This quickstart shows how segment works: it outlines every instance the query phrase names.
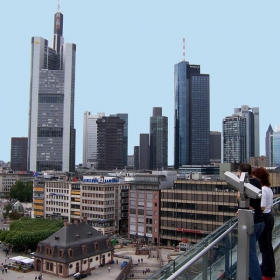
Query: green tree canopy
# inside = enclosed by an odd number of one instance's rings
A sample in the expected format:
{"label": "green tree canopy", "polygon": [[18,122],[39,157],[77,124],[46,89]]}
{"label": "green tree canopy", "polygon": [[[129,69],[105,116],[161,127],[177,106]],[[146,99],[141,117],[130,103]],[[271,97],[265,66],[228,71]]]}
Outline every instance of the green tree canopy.
{"label": "green tree canopy", "polygon": [[19,246],[23,245],[27,248],[30,246],[36,245],[40,242],[44,240],[60,229],[63,225],[63,220],[39,219],[32,219],[28,217],[24,217],[19,220],[13,221],[10,225],[10,230],[1,232],[0,235],[0,240],[13,245],[14,246]]}
{"label": "green tree canopy", "polygon": [[7,203],[4,207],[3,216],[5,220],[9,214],[9,211],[12,210],[12,204],[11,203]]}
{"label": "green tree canopy", "polygon": [[30,202],[32,201],[33,191],[33,185],[32,181],[24,182],[23,182],[19,180],[14,183],[16,184],[12,186],[9,193],[10,197],[18,200],[22,202]]}

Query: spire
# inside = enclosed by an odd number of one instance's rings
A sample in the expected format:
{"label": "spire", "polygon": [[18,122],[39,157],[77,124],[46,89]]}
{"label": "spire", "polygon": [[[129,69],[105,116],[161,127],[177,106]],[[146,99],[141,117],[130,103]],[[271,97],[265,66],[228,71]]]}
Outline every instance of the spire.
{"label": "spire", "polygon": [[183,61],[185,61],[185,38],[183,38]]}
{"label": "spire", "polygon": [[56,13],[54,16],[54,31],[53,40],[53,44],[52,48],[56,50],[58,53],[60,50],[60,48],[63,43],[63,15],[60,11],[60,0],[58,0],[57,12]]}

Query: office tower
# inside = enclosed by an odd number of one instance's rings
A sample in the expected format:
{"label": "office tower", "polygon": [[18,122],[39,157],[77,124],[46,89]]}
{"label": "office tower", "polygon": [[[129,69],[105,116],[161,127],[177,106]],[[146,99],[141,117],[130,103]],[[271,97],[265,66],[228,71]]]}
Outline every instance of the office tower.
{"label": "office tower", "polygon": [[272,135],[270,136],[271,140],[271,157],[270,155],[271,161],[271,166],[276,167],[280,166],[280,125],[277,125]]}
{"label": "office tower", "polygon": [[75,144],[74,111],[75,79],[75,70],[76,44],[64,43],[63,32],[63,14],[58,10],[54,17],[54,32],[52,46],[48,47],[48,40],[36,36],[31,38],[31,75],[30,88],[29,119],[28,168],[32,171],[52,170],[65,171],[75,171]]}
{"label": "office tower", "polygon": [[134,168],[135,170],[139,170],[139,146],[134,146]]}
{"label": "office tower", "polygon": [[150,119],[150,169],[155,170],[167,169],[168,163],[168,118],[162,115],[162,107],[153,107],[153,115]]}
{"label": "office tower", "polygon": [[139,150],[139,169],[150,169],[150,160],[149,143],[149,134],[146,134],[142,133],[141,135],[140,133]]}
{"label": "office tower", "polygon": [[118,117],[125,121],[124,126],[124,146],[124,155],[123,153],[124,166],[126,166],[128,165],[127,161],[128,151],[128,114],[124,113],[119,113],[117,114],[113,114],[109,116],[113,116]]}
{"label": "office tower", "polygon": [[103,170],[122,169],[124,168],[123,159],[123,140],[124,120],[117,117],[105,117],[105,116],[96,120],[97,125],[97,137],[98,169]]}
{"label": "office tower", "polygon": [[209,74],[200,74],[200,65],[190,65],[188,61],[183,61],[175,65],[174,70],[174,88],[175,106],[174,123],[175,127],[174,132],[174,168],[178,169],[179,166],[186,165],[194,165],[209,164],[210,158],[209,150],[210,140],[210,103]]}
{"label": "office tower", "polygon": [[249,158],[252,157],[256,157],[260,156],[260,150],[259,129],[259,109],[258,107],[254,107],[250,108],[249,107],[248,105],[242,105],[241,108],[235,108],[234,110],[234,114],[237,115],[241,116],[246,119],[246,159],[245,157],[246,162],[249,162]]}
{"label": "office tower", "polygon": [[84,167],[93,168],[91,167],[97,168],[97,122],[96,124],[97,119],[102,118],[106,114],[102,112],[98,112],[97,115],[93,115],[89,112],[87,111],[85,112],[84,113],[83,134],[83,165]]}
{"label": "office tower", "polygon": [[272,136],[274,131],[273,130],[271,126],[271,124],[270,124],[266,133],[265,142],[265,156],[268,158],[269,162],[269,166],[271,166],[271,136]]}
{"label": "office tower", "polygon": [[234,116],[229,116],[223,119],[223,137],[222,141],[223,149],[223,156],[222,163],[237,163],[250,162],[246,160],[246,120],[244,117],[237,115],[232,115]]}
{"label": "office tower", "polygon": [[27,154],[28,138],[26,137],[12,137],[11,140],[11,168],[15,171],[27,171]]}
{"label": "office tower", "polygon": [[210,162],[213,163],[220,163],[221,161],[221,132],[215,131],[210,131]]}

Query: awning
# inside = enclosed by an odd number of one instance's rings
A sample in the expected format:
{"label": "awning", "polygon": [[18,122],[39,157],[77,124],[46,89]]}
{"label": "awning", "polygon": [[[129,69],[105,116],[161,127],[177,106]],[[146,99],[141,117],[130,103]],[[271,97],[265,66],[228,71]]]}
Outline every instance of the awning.
{"label": "awning", "polygon": [[22,263],[29,264],[29,263],[33,263],[34,261],[34,259],[26,258],[19,261]]}
{"label": "awning", "polygon": [[24,259],[29,259],[26,257],[21,256],[17,256],[15,257],[9,258],[9,260],[20,261],[22,261]]}

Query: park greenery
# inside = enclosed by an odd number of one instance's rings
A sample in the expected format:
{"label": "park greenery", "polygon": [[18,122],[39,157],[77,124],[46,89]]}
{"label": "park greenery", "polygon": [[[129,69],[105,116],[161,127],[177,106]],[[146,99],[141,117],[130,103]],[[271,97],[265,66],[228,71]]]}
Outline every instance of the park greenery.
{"label": "park greenery", "polygon": [[34,248],[40,242],[44,240],[53,234],[57,231],[62,228],[63,224],[63,220],[45,219],[32,219],[28,217],[23,217],[19,220],[13,221],[10,225],[10,229],[0,232],[0,240],[5,243],[7,243],[13,246],[24,246],[25,251],[29,248]]}
{"label": "park greenery", "polygon": [[20,201],[21,202],[32,202],[33,192],[33,181],[23,182],[19,180],[14,183],[16,184],[12,186],[9,194],[10,198],[13,198]]}

